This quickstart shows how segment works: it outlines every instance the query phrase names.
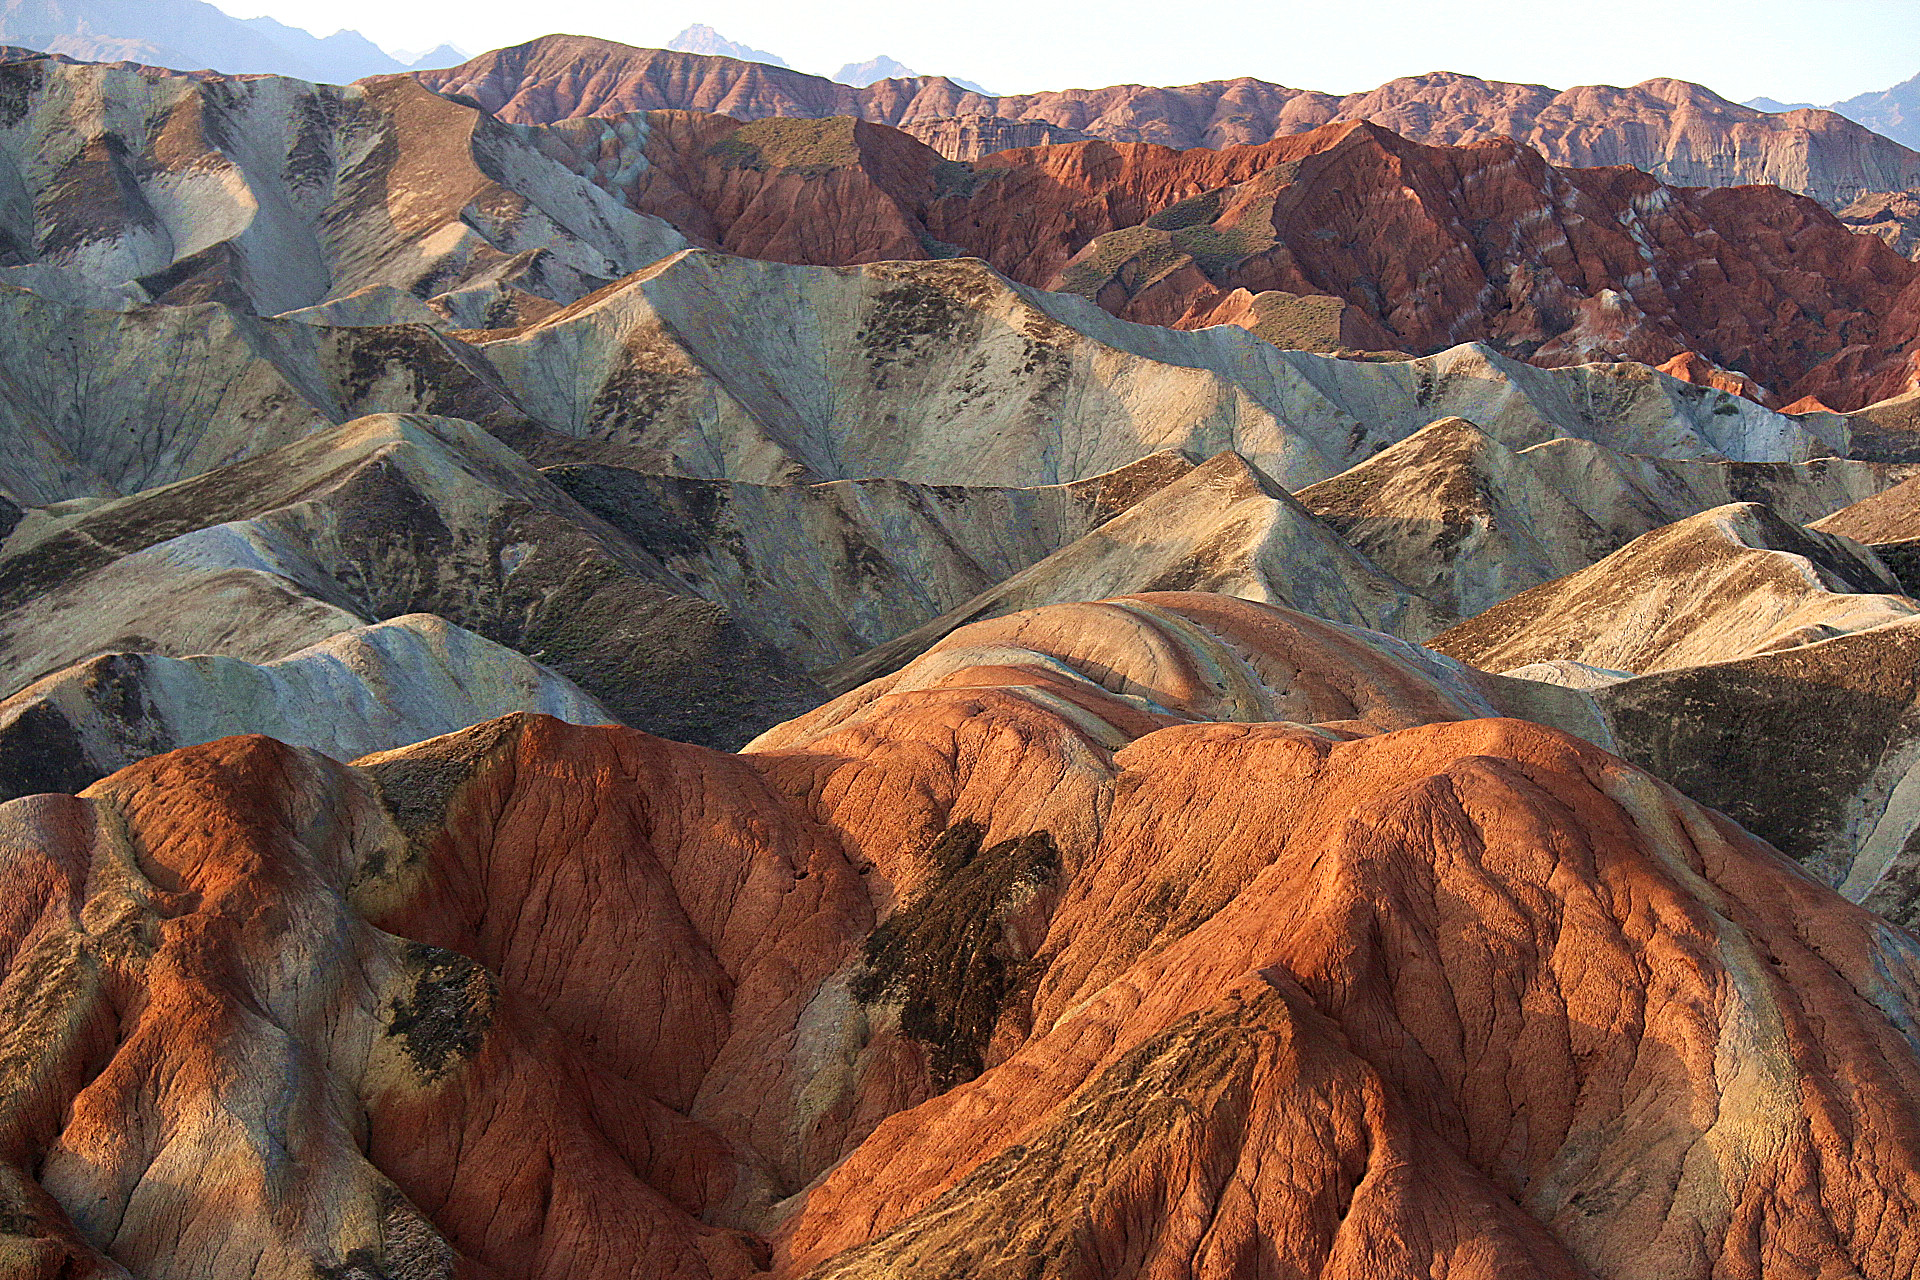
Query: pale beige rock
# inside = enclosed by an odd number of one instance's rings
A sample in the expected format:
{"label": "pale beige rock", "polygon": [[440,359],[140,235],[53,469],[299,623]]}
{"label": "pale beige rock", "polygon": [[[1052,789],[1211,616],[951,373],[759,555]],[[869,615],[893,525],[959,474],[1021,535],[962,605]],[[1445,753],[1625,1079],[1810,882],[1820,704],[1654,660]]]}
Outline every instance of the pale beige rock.
{"label": "pale beige rock", "polygon": [[1814,520],[1901,483],[1913,474],[1913,464],[1879,464],[1835,458],[1796,464],[1757,464],[1671,459],[1610,450],[1588,441],[1563,438],[1515,450],[1462,418],[1440,420],[1341,475],[1299,491],[1299,502],[1337,531],[1361,554],[1456,616],[1470,617],[1522,591],[1590,566],[1644,534],[1707,510],[1740,501],[1762,501],[1795,524]]}
{"label": "pale beige rock", "polygon": [[9,796],[45,791],[75,791],[144,757],[237,734],[261,734],[344,761],[440,735],[515,712],[536,712],[579,724],[615,723],[608,711],[566,679],[502,646],[426,613],[352,629],[263,664],[212,655],[172,658],[150,653],[110,653],[41,679],[0,703],[0,791]]}
{"label": "pale beige rock", "polygon": [[1762,504],[1746,503],[1717,508],[1644,535],[1588,568],[1528,590],[1432,638],[1431,646],[1484,669],[1504,671],[1539,662],[1569,660],[1608,670],[1645,674],[1715,663],[1811,643],[1920,614],[1920,603],[1907,598],[1899,582],[1868,548],[1836,534],[1814,532],[1789,523]]}
{"label": "pale beige rock", "polygon": [[1047,606],[1141,592],[1184,591],[1212,592],[1267,604],[1282,605],[1323,618],[1420,640],[1445,627],[1451,617],[1366,561],[1239,455],[1225,452],[1075,542],[930,621],[822,674],[830,688],[847,689],[897,668],[958,627],[988,618]]}

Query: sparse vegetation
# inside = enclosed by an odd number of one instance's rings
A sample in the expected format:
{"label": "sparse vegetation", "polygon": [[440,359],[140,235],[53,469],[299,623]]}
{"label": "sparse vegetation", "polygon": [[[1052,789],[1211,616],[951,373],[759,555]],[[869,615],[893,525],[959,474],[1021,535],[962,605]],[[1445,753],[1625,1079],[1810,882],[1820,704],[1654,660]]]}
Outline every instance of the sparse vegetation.
{"label": "sparse vegetation", "polygon": [[859,162],[859,149],[855,134],[856,121],[844,116],[820,120],[783,118],[771,118],[748,123],[721,142],[709,147],[708,154],[731,166],[764,172],[779,171],[818,175]]}

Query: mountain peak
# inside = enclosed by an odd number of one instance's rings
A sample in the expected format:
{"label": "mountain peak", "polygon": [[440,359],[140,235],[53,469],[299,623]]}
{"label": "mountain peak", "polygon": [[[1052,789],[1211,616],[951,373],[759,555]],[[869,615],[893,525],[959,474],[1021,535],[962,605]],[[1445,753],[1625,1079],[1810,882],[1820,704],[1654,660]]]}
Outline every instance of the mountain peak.
{"label": "mountain peak", "polygon": [[683,30],[664,46],[669,50],[732,58],[787,68],[791,65],[777,55],[730,40],[707,24],[693,24]]}
{"label": "mountain peak", "polygon": [[919,73],[883,53],[861,63],[850,63],[841,67],[832,77],[835,81],[861,89],[884,79],[915,78]]}

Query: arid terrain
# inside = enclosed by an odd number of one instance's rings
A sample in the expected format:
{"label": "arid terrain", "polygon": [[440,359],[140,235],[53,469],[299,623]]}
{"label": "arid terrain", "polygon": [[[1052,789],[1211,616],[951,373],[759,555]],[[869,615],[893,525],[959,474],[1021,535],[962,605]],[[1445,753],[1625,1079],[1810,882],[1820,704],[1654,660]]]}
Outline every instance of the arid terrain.
{"label": "arid terrain", "polygon": [[1249,81],[991,98],[934,77],[842,85],[760,62],[554,36],[461,65],[338,86],[11,51],[0,65],[0,1276],[7,1280],[1291,1280],[1908,1280],[1920,1261],[1920,564],[1920,277],[1908,229],[1920,155],[1830,111],[1741,108],[1678,80],[1572,92],[1428,75],[1341,99]]}

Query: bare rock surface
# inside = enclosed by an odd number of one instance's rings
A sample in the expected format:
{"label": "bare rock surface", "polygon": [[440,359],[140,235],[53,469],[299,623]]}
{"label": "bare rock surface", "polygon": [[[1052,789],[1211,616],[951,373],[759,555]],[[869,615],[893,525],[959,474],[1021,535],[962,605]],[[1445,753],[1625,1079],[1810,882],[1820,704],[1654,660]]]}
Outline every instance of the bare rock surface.
{"label": "bare rock surface", "polygon": [[365,418],[191,480],[114,501],[65,504],[24,520],[0,551],[0,681],[9,692],[96,654],[130,650],[180,657],[212,653],[258,664],[337,633],[405,614],[430,612],[558,671],[620,717],[690,736],[734,743],[820,696],[795,663],[752,639],[722,607],[693,594],[651,556],[582,508],[489,434],[459,420],[390,416]]}
{"label": "bare rock surface", "polygon": [[777,751],[800,747],[868,720],[897,695],[923,691],[1005,686],[1060,711],[1089,707],[1105,719],[1104,737],[1117,741],[1178,723],[1290,721],[1374,732],[1439,720],[1508,715],[1544,721],[1580,736],[1604,741],[1607,729],[1585,696],[1562,685],[1494,676],[1393,636],[1265,602],[1203,592],[1164,589],[1102,600],[1046,605],[971,623],[943,634],[914,659],[755,739],[748,751]]}
{"label": "bare rock surface", "polygon": [[0,159],[7,195],[0,223],[0,266],[40,265],[106,288],[137,288],[143,297],[180,304],[218,299],[264,315],[306,307],[382,284],[446,301],[451,311],[478,293],[510,310],[516,294],[565,303],[686,243],[670,226],[635,212],[531,146],[519,131],[401,78],[372,87],[338,88],[278,77],[209,79],[33,58],[0,65],[7,107],[0,115]]}
{"label": "bare rock surface", "polygon": [[[1819,520],[1906,482],[1910,464],[1883,464],[1836,458],[1793,464],[1681,460],[1608,450],[1589,441],[1562,438],[1512,449],[1463,418],[1436,421],[1346,472],[1297,492],[1299,502],[1378,566],[1456,617],[1470,617],[1524,590],[1588,567],[1646,533],[1731,502],[1762,502],[1794,524]],[[1731,401],[1708,391],[1703,398],[1718,409]]]}
{"label": "bare rock surface", "polygon": [[1152,143],[1179,149],[1257,144],[1331,124],[1366,120],[1422,142],[1453,145],[1512,137],[1566,166],[1634,165],[1678,186],[1709,186],[1766,183],[1844,204],[1863,192],[1920,187],[1920,155],[1832,111],[1810,109],[1774,114],[1730,102],[1695,83],[1663,78],[1628,87],[1586,86],[1562,91],[1443,72],[1403,78],[1363,93],[1330,95],[1244,78],[1176,87],[1120,86],[995,97],[973,93],[943,76],[886,81],[862,90],[788,70],[575,36],[551,36],[481,55],[458,67],[414,74],[436,91],[465,95],[505,119],[530,123],[662,109],[710,112],[739,118],[856,116],[936,138],[951,135],[954,119],[1037,120],[1113,142]]}
{"label": "bare rock surface", "polygon": [[416,614],[346,631],[272,661],[256,664],[214,654],[175,659],[151,653],[104,654],[33,683],[0,704],[0,791],[9,797],[48,791],[74,791],[145,757],[242,733],[261,734],[344,761],[437,736],[515,712],[534,712],[581,724],[614,723],[613,717],[564,677],[434,615]]}
{"label": "bare rock surface", "polygon": [[[228,739],[146,760],[74,796],[35,796],[0,808],[9,891],[0,1015],[20,1054],[4,1102],[10,1269],[24,1276],[367,1273],[552,1277],[900,1276],[959,1266],[972,1276],[1231,1278],[1268,1266],[1334,1277],[1816,1275],[1841,1269],[1890,1280],[1910,1270],[1920,1059],[1905,1031],[1920,1004],[1912,937],[1841,899],[1731,823],[1576,737],[1485,712],[1469,672],[1448,688],[1411,646],[1246,602],[1176,593],[1102,605],[1108,624],[1034,621],[934,678],[881,690],[856,715],[735,757],[614,728],[519,716],[346,765],[258,737]],[[1212,685],[1223,648],[1259,678],[1238,692]],[[1322,724],[1221,722],[1287,708]]]}
{"label": "bare rock surface", "polygon": [[596,464],[567,464],[546,468],[545,475],[591,511],[608,521],[703,597],[723,604],[756,634],[811,669],[833,666],[924,623],[1039,562],[1187,476],[1195,468],[1178,454],[1162,452],[1114,472],[1067,484],[1026,488],[916,485],[886,478],[779,487],[685,479]]}
{"label": "bare rock surface", "polygon": [[1235,328],[1185,332],[1119,321],[1083,299],[1016,285],[975,261],[889,263],[842,269],[808,268],[689,250],[523,330],[467,335],[527,417],[554,433],[617,445],[627,466],[757,483],[887,476],[924,483],[1039,485],[1087,478],[1166,448],[1205,458],[1232,449],[1288,489],[1326,478],[1450,413],[1468,417],[1512,448],[1567,435],[1654,457],[1797,461],[1844,452],[1845,422],[1832,413],[1789,417],[1737,398],[1712,402],[1694,386],[1630,363],[1541,370],[1471,344],[1416,361],[1378,363],[1280,351]]}
{"label": "bare rock surface", "polygon": [[1791,648],[1920,614],[1920,604],[1907,598],[1900,582],[1866,547],[1836,534],[1817,532],[1789,523],[1763,504],[1746,503],[1717,508],[1650,532],[1589,567],[1521,593],[1432,638],[1433,647],[1487,670],[1509,670],[1530,663],[1567,659],[1600,668],[1643,674],[1725,661],[1775,649]]}
{"label": "bare rock surface", "polygon": [[[1667,185],[1626,167],[1566,168],[1509,139],[1426,146],[1368,122],[1336,123],[1257,145],[1177,150],[1152,144],[1097,141],[1016,148],[973,162],[950,161],[892,128],[854,118],[738,120],[681,111],[561,122],[541,131],[543,148],[635,208],[670,221],[701,246],[786,262],[829,265],[974,254],[1022,283],[1081,293],[1126,319],[1189,328],[1238,323],[1287,346],[1428,354],[1470,339],[1545,366],[1607,358],[1676,365],[1681,376],[1780,405],[1814,394],[1846,409],[1908,388],[1917,268],[1900,253],[1882,250],[1813,202],[1776,188],[1698,189]],[[1328,312],[1316,325],[1303,322],[1311,305]]]}
{"label": "bare rock surface", "polygon": [[[1797,859],[1838,891],[1911,929],[1920,918],[1920,690],[1915,681],[1920,629],[1909,619],[1749,657],[1668,671],[1594,689],[1594,696],[1622,754],[1739,821]],[[1529,667],[1515,674],[1537,677]]]}
{"label": "bare rock surface", "polygon": [[1239,455],[1225,452],[1072,543],[927,622],[821,674],[830,688],[845,689],[893,670],[967,623],[1046,606],[1140,592],[1201,591],[1302,610],[1322,618],[1420,640],[1443,628],[1451,617],[1364,558]]}
{"label": "bare rock surface", "polygon": [[17,391],[0,397],[0,488],[27,505],[125,494],[181,480],[370,413],[425,413],[479,422],[539,462],[598,461],[667,474],[758,483],[891,477],[919,483],[1028,487],[1087,479],[1169,448],[1199,459],[1233,449],[1290,490],[1329,477],[1446,415],[1467,416],[1511,448],[1569,436],[1652,457],[1794,462],[1846,452],[1849,421],[1832,413],[1785,415],[1627,363],[1541,370],[1471,344],[1418,360],[1384,363],[1280,351],[1235,327],[1188,333],[1119,321],[1085,300],[1016,285],[975,261],[892,263],[845,269],[802,267],[688,251],[520,328],[478,332],[410,322],[378,294],[278,320],[259,320],[215,303],[114,312],[75,307],[23,290],[0,290],[0,365]]}

